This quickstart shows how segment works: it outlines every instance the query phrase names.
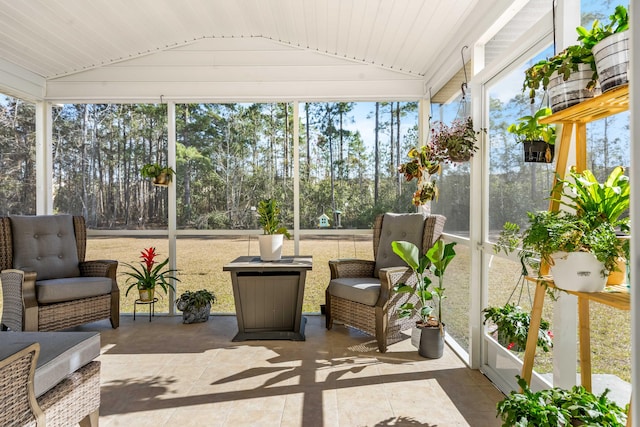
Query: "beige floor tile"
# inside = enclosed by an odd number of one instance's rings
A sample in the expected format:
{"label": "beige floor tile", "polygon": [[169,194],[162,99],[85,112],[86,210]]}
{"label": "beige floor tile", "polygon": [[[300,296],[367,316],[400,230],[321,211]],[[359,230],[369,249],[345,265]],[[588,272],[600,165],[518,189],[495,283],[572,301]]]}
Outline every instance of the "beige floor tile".
{"label": "beige floor tile", "polygon": [[257,341],[231,342],[237,331],[235,316],[214,316],[205,324],[183,325],[180,317],[155,316],[150,323],[143,316],[134,322],[130,316],[122,316],[120,329],[112,330],[108,322],[97,322],[76,329],[81,330],[97,330],[101,332],[102,353],[100,426],[104,427],[123,426],[253,426],[310,427],[395,426],[454,426],[491,427],[500,425],[494,407],[503,396],[480,372],[468,369],[450,349],[446,348],[443,358],[434,360],[421,358],[408,339],[391,345],[385,354],[379,354],[374,338],[339,324],[327,332],[323,316],[307,316],[307,340],[303,342],[281,341]]}

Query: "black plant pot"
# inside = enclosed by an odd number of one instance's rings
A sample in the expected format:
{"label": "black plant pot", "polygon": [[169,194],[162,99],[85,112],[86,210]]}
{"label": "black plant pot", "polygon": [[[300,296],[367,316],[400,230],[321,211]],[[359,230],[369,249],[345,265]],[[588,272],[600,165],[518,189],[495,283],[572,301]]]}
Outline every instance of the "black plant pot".
{"label": "black plant pot", "polygon": [[442,357],[444,349],[445,335],[445,325],[442,325],[442,330],[440,327],[422,326],[417,326],[421,330],[420,339],[420,343],[418,348],[418,352],[420,356],[428,358],[435,359]]}
{"label": "black plant pot", "polygon": [[537,140],[533,141],[523,141],[524,155],[524,162],[551,163],[553,160],[555,152],[554,145],[551,145],[542,140]]}

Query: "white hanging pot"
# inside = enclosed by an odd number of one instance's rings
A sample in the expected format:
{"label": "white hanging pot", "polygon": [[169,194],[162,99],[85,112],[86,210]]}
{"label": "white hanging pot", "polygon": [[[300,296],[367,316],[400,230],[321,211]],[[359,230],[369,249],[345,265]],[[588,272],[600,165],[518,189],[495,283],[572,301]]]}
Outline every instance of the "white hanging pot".
{"label": "white hanging pot", "polygon": [[629,30],[613,34],[607,37],[595,45],[592,49],[602,91],[606,91],[628,83],[629,55]]}
{"label": "white hanging pot", "polygon": [[260,235],[258,236],[260,252],[260,256],[262,261],[277,261],[281,259],[281,255],[283,243],[284,235],[282,234],[276,234],[272,235]]}
{"label": "white hanging pot", "polygon": [[604,289],[607,279],[607,274],[603,263],[599,262],[593,254],[588,252],[559,252],[552,255],[554,265],[551,266],[551,273],[556,286],[561,289],[569,291],[584,292],[599,292]]}

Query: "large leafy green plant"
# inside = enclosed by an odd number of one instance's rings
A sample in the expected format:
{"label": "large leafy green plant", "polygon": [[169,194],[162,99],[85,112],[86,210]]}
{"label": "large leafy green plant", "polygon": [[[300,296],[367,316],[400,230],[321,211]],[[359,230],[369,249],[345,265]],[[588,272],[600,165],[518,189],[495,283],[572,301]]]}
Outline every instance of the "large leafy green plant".
{"label": "large leafy green plant", "polygon": [[[393,291],[403,293],[415,293],[421,303],[417,306],[412,303],[405,303],[399,308],[399,317],[410,317],[415,311],[419,314],[422,325],[442,326],[442,301],[445,297],[444,276],[447,267],[456,254],[454,248],[455,242],[445,244],[443,240],[439,239],[422,257],[419,250],[415,244],[405,241],[392,241],[392,250],[413,270],[416,280],[416,286],[411,286],[405,283],[401,283],[396,286]],[[438,308],[436,317],[432,315],[434,309],[430,304],[434,297],[437,299]],[[427,275],[430,271],[438,280],[438,285],[431,290],[432,279]]]}
{"label": "large leafy green plant", "polygon": [[629,29],[629,18],[627,9],[621,5],[617,5],[613,13],[609,18],[609,22],[603,26],[598,19],[593,21],[591,30],[589,30],[584,27],[580,26],[576,28],[578,35],[578,40],[585,48],[592,49],[597,43],[614,34],[625,31]]}
{"label": "large leafy green plant", "polygon": [[531,391],[525,380],[517,376],[522,392],[513,392],[497,404],[497,411],[503,422],[503,427],[554,426],[569,426],[576,425],[622,427],[625,425],[628,413],[607,397],[608,389],[598,396],[588,391],[583,386],[575,386],[568,390],[560,388],[547,389],[536,392]]}
{"label": "large leafy green plant", "polygon": [[614,226],[607,222],[594,227],[588,220],[564,211],[541,211],[534,213],[528,212],[529,227],[522,232],[517,224],[506,222],[497,243],[497,249],[510,253],[517,249],[520,243],[522,248],[521,257],[526,259],[537,255],[549,265],[553,265],[552,254],[559,252],[590,252],[605,266],[606,271],[616,271],[616,266],[619,254],[622,253],[623,243],[617,238]]}
{"label": "large leafy green plant", "polygon": [[569,174],[569,179],[559,179],[554,190],[554,194],[561,194],[565,196],[553,198],[559,203],[573,209],[577,215],[591,222],[596,226],[605,223],[611,224],[615,227],[619,227],[624,231],[628,231],[629,218],[620,216],[628,211],[630,203],[630,185],[629,178],[623,174],[625,170],[621,165],[614,169],[603,183],[599,183],[593,173],[588,169],[579,174],[573,166]]}
{"label": "large leafy green plant", "polygon": [[280,215],[281,211],[275,199],[265,199],[260,201],[257,208],[258,218],[265,235],[283,234],[288,240],[291,236],[289,232],[280,222]]}

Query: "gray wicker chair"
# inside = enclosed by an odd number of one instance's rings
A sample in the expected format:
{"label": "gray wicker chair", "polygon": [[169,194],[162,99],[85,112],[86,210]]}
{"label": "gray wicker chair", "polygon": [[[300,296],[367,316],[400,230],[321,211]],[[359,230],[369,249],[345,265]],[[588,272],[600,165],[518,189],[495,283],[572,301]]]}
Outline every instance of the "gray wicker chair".
{"label": "gray wicker chair", "polygon": [[331,280],[326,290],[326,329],[332,329],[334,321],[338,321],[376,337],[379,352],[386,352],[388,344],[396,342],[402,338],[401,331],[415,326],[415,318],[398,318],[398,307],[409,301],[417,303],[415,295],[393,293],[393,287],[399,283],[416,284],[412,270],[392,251],[391,242],[395,240],[411,241],[425,253],[442,234],[446,219],[443,215],[399,214],[387,214],[378,216],[375,220],[373,230],[373,248],[375,261],[353,259],[329,260]]}
{"label": "gray wicker chair", "polygon": [[116,279],[117,261],[85,261],[86,245],[86,226],[83,216],[59,215],[23,216],[0,217],[0,276],[3,292],[3,310],[0,324],[1,330],[26,331],[55,331],[103,319],[110,319],[113,329],[119,327],[119,314],[120,294]]}
{"label": "gray wicker chair", "polygon": [[[37,377],[36,368],[41,348],[39,343],[34,343],[12,353],[13,347],[0,349],[0,354],[10,350],[10,355],[0,357],[0,426],[45,426],[62,427],[77,425],[91,427],[99,424],[100,391],[100,361],[91,361],[65,377],[42,395],[36,397],[34,378]],[[1,334],[15,334],[6,332]]]}

